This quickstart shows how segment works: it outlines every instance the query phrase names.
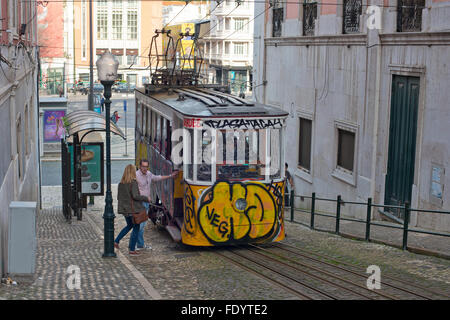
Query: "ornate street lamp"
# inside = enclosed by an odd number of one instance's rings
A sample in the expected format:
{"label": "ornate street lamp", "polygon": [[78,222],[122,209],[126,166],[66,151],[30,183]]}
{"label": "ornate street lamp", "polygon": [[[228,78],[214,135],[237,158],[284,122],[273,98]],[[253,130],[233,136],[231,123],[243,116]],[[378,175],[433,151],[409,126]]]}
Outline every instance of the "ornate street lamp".
{"label": "ornate street lamp", "polygon": [[117,78],[118,62],[112,54],[107,50],[96,62],[98,78],[104,87],[105,107],[106,129],[106,164],[107,186],[105,201],[105,208],[103,217],[104,219],[104,250],[103,257],[116,257],[114,250],[114,220],[115,216],[113,210],[113,204],[111,188],[111,157],[110,134],[110,122],[111,88]]}

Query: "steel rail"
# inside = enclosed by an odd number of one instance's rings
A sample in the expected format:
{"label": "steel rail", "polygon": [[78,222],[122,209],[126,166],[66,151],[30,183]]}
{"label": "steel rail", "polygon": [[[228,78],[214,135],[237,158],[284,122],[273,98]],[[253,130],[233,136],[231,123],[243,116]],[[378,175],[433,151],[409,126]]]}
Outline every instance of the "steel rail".
{"label": "steel rail", "polygon": [[243,269],[265,280],[278,286],[283,289],[288,291],[304,300],[313,300],[313,298],[305,294],[291,288],[282,283],[267,276],[253,269],[252,269],[245,265],[225,255],[225,254],[210,250],[210,252],[212,252],[221,257],[226,259],[231,262]]}
{"label": "steel rail", "polygon": [[[256,248],[259,250],[265,251],[276,256],[280,258],[285,259],[291,262],[305,267],[321,273],[325,274],[338,280],[349,284],[363,289],[377,295],[380,295],[388,299],[397,300],[397,297],[392,296],[387,294],[376,292],[367,288],[367,287],[338,276],[332,273],[294,260],[287,257],[276,254],[266,249],[251,244],[249,245]],[[274,259],[279,262],[287,266],[309,275],[320,280],[331,284],[337,287],[351,292],[357,295],[363,296],[368,299],[374,300],[374,298],[340,285],[333,282],[329,280],[312,274],[299,268],[290,265],[281,261]],[[266,255],[259,253],[253,250],[251,251],[269,258],[273,259]]]}
{"label": "steel rail", "polygon": [[279,271],[275,269],[261,263],[262,262],[255,261],[255,259],[250,258],[240,253],[237,253],[233,251],[228,251],[233,254],[252,262],[257,265],[258,265],[275,273],[282,276],[283,277],[295,282],[311,290],[316,292],[321,295],[325,296],[333,300],[338,300],[338,298],[330,294],[324,292],[318,289],[311,286],[288,275],[280,273]]}
{"label": "steel rail", "polygon": [[[345,268],[331,264],[327,262],[316,259],[301,253],[297,252],[284,248],[279,244],[272,244],[272,246],[276,247],[283,250],[296,254],[317,262],[325,264],[333,267],[356,275],[367,279],[367,275]],[[445,297],[450,297],[443,293],[437,292],[430,289],[418,286],[405,281],[401,280],[386,275],[383,277],[408,285],[406,286],[414,287],[421,290],[427,291],[433,294],[438,295]],[[283,246],[291,247],[299,251],[307,252],[322,258],[331,260],[347,266],[355,268],[355,266],[349,264],[328,256],[315,253],[308,250],[298,248],[294,246],[286,244],[283,244]],[[389,287],[423,298],[428,300],[432,300],[432,298],[407,289],[396,286],[392,284],[380,281],[380,283]]]}

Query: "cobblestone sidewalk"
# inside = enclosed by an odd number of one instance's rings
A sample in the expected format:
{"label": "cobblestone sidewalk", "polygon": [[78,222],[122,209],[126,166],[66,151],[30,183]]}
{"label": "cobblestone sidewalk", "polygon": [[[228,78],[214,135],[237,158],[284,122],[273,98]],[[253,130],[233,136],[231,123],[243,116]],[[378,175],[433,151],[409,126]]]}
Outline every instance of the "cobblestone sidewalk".
{"label": "cobblestone sidewalk", "polygon": [[[35,276],[31,284],[19,282],[17,286],[7,285],[0,285],[0,297],[8,299],[76,300],[115,299],[129,299],[134,300],[151,299],[139,282],[119,259],[102,259],[103,247],[103,242],[86,219],[82,221],[72,220],[72,224],[67,224],[59,208],[43,209],[38,216],[37,234],[38,238]],[[79,288],[78,290],[74,270],[79,267],[80,277]]]}

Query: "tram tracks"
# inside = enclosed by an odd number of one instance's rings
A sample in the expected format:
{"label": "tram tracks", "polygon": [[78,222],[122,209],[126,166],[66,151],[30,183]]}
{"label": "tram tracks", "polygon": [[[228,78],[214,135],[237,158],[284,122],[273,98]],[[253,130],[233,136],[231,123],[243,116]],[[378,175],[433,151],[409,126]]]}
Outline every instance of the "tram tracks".
{"label": "tram tracks", "polygon": [[225,251],[213,251],[218,255],[230,261],[236,265],[277,286],[301,299],[315,299],[336,300],[341,299],[374,300],[387,299],[391,300],[406,299],[444,299],[449,297],[444,293],[439,292],[384,275],[381,284],[381,289],[373,290],[369,289],[366,282],[369,275],[356,270],[355,267],[332,258],[285,244],[276,243],[269,246],[258,246],[252,245],[232,247]]}

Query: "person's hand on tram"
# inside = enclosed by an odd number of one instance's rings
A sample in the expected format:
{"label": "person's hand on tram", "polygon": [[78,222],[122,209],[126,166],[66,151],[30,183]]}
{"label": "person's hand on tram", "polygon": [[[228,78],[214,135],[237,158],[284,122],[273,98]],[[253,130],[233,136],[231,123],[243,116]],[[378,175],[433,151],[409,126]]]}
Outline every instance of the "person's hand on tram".
{"label": "person's hand on tram", "polygon": [[178,175],[179,171],[177,169],[175,172],[174,170],[170,176],[173,178],[174,178]]}

